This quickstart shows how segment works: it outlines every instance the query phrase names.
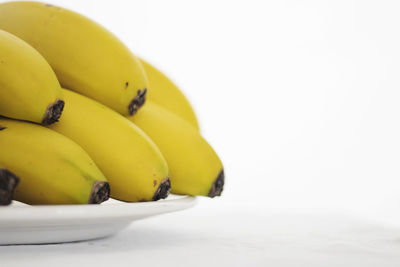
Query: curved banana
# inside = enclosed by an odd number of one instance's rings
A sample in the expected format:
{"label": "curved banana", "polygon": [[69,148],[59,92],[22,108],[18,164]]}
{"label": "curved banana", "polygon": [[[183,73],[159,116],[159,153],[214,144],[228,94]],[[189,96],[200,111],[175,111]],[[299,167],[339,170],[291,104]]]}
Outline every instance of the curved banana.
{"label": "curved banana", "polygon": [[149,92],[147,98],[150,101],[176,114],[188,122],[199,131],[199,125],[194,111],[189,101],[181,91],[170,79],[154,66],[142,59],[139,59],[146,73],[148,79],[149,87]]}
{"label": "curved banana", "polygon": [[216,153],[206,141],[192,125],[173,113],[148,101],[136,115],[127,117],[145,132],[156,144],[165,157],[167,161],[170,171],[170,177],[172,185],[171,192],[177,194],[200,195],[212,197],[220,195],[223,189],[224,181],[224,173],[222,164]]}
{"label": "curved banana", "polygon": [[44,58],[31,46],[22,40],[7,32],[0,30],[0,115],[16,119],[26,120],[47,125],[57,121],[61,114],[64,104],[60,86],[58,81],[54,72]]}
{"label": "curved banana", "polygon": [[145,73],[139,61],[120,40],[100,25],[85,17],[72,11],[55,6],[38,2],[7,2],[0,4],[0,28],[5,30],[19,37],[29,43],[43,55],[53,68],[61,84],[66,87],[96,100],[124,115],[134,114],[140,106],[144,103],[147,85]]}
{"label": "curved banana", "polygon": [[8,170],[4,168],[0,167],[0,205],[8,205],[11,203],[14,191],[19,182],[19,178],[14,174]]}
{"label": "curved banana", "polygon": [[99,103],[91,99],[68,90],[63,90],[67,104],[62,117],[59,122],[48,127],[70,138],[82,146],[88,153],[106,176],[111,186],[111,196],[117,199],[131,202],[157,200],[168,196],[170,188],[170,182],[168,176],[168,167],[166,161],[157,147],[140,129],[124,117]]}
{"label": "curved banana", "polygon": [[14,193],[14,199],[21,201],[28,204],[85,204],[100,203],[108,199],[109,195],[109,186],[104,176],[96,166],[93,161],[81,147],[69,139],[59,134],[44,127],[30,123],[0,118],[0,164],[6,168],[12,170],[20,178],[20,182]]}

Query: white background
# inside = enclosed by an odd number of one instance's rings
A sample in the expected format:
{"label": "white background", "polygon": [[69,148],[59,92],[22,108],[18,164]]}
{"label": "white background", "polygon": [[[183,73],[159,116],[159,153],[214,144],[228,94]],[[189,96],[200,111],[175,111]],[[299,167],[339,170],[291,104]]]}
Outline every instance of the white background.
{"label": "white background", "polygon": [[166,73],[178,84],[193,103],[201,124],[202,132],[222,158],[226,168],[227,184],[224,198],[242,202],[250,206],[292,209],[343,209],[370,214],[375,212],[400,224],[400,149],[400,36],[399,6],[396,2],[370,1],[129,1],[53,1],[82,13],[101,23],[119,37],[137,54],[152,62]]}
{"label": "white background", "polygon": [[[65,264],[98,260],[104,264],[123,263],[159,264],[164,263],[203,265],[219,261],[220,265],[241,266],[248,264],[252,266],[325,266],[329,262],[334,266],[398,266],[400,259],[397,255],[400,244],[400,115],[400,7],[397,1],[119,1],[55,1],[47,1],[74,10],[95,20],[117,35],[134,53],[146,59],[161,69],[177,83],[192,102],[201,124],[201,131],[223,160],[226,174],[226,186],[222,199],[203,200],[193,210],[159,217],[139,223],[117,237],[86,243],[33,247],[6,247],[0,250],[10,265],[16,257],[34,263]],[[69,252],[77,252],[81,258],[68,259]]]}

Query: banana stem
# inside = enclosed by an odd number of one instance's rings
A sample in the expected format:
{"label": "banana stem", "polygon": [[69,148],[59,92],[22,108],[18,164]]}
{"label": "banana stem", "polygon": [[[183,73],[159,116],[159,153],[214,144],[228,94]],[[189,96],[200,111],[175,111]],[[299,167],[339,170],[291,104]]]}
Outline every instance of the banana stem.
{"label": "banana stem", "polygon": [[89,204],[99,204],[109,199],[110,193],[110,187],[108,182],[101,181],[97,181],[93,184],[92,189],[92,190],[89,201]]}
{"label": "banana stem", "polygon": [[223,190],[225,177],[224,174],[224,170],[222,169],[217,177],[214,182],[212,186],[210,192],[209,190],[208,196],[212,198],[216,196],[220,196]]}
{"label": "banana stem", "polygon": [[11,203],[15,187],[17,186],[19,182],[19,178],[9,171],[5,169],[0,169],[0,205],[8,205]]}
{"label": "banana stem", "polygon": [[128,110],[129,108],[129,113],[130,115],[134,115],[145,102],[146,99],[147,89],[146,87],[145,89],[137,91],[137,95],[134,98],[129,105]]}
{"label": "banana stem", "polygon": [[49,105],[47,109],[44,117],[42,121],[42,124],[45,125],[49,125],[58,121],[61,116],[64,107],[64,103],[65,104],[63,100],[57,99],[55,103]]}
{"label": "banana stem", "polygon": [[151,199],[154,201],[156,201],[160,199],[164,199],[169,195],[171,188],[171,183],[169,177],[168,177],[162,181],[161,182],[159,186],[154,194],[153,198]]}

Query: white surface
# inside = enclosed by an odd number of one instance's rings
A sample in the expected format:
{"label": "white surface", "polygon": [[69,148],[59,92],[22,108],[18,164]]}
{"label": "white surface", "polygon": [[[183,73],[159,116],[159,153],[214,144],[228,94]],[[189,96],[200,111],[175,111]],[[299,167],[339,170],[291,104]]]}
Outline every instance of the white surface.
{"label": "white surface", "polygon": [[70,242],[94,239],[106,237],[114,234],[125,228],[134,221],[144,219],[153,216],[185,209],[192,207],[196,202],[196,198],[190,197],[171,196],[169,199],[153,202],[131,203],[126,203],[111,199],[101,205],[54,205],[30,206],[23,204],[14,203],[10,206],[4,207],[0,207],[0,245],[25,244],[42,244]]}
{"label": "white surface", "polygon": [[56,245],[14,246],[0,247],[1,266],[9,267],[20,266],[161,266],[236,266],[319,267],[353,267],[357,266],[370,267],[398,267],[400,260],[400,230],[338,214],[317,213],[319,214],[285,212],[259,209],[250,204],[228,203],[220,200],[208,201],[201,199],[197,206],[189,210],[155,217],[133,223],[128,229],[110,238],[86,242]]}
{"label": "white surface", "polygon": [[[203,134],[219,154],[225,165],[227,185],[222,200],[201,201],[195,209],[138,222],[114,238],[87,243],[33,247],[29,246],[1,247],[0,266],[20,265],[53,266],[65,265],[132,266],[144,263],[148,266],[209,266],[218,261],[219,266],[399,266],[400,188],[400,104],[400,46],[398,1],[296,1],[218,1],[150,0],[146,1],[48,0],[88,15],[115,33],[136,53],[158,66],[174,79],[192,101],[200,120]],[[360,219],[348,219],[339,214],[350,214]]]}

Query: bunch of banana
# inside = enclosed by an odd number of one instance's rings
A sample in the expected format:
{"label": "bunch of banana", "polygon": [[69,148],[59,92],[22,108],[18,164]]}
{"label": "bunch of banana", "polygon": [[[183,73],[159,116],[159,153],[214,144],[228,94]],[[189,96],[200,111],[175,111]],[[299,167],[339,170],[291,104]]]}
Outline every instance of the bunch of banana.
{"label": "bunch of banana", "polygon": [[163,156],[152,140],[135,125],[121,115],[101,104],[84,96],[67,90],[63,90],[67,105],[59,122],[48,127],[70,138],[82,146],[93,159],[105,175],[110,184],[112,197],[124,201],[143,201],[156,200],[167,197],[170,190],[170,183],[168,175],[168,166]]}
{"label": "bunch of banana", "polygon": [[30,204],[69,204],[100,203],[108,199],[110,189],[105,177],[87,153],[77,144],[64,136],[39,125],[26,122],[0,118],[0,164],[6,168],[12,170],[20,178],[20,182],[14,193],[14,199]]}
{"label": "bunch of banana", "polygon": [[26,41],[44,56],[54,70],[61,85],[94,99],[125,115],[134,114],[144,102],[147,86],[147,80],[142,66],[137,58],[131,53],[127,47],[112,34],[101,26],[85,17],[74,12],[52,5],[36,2],[7,2],[0,5],[0,29],[7,31]]}
{"label": "bunch of banana", "polygon": [[141,59],[149,81],[149,100],[136,116],[127,117],[143,130],[151,137],[165,157],[169,166],[172,185],[172,193],[178,194],[199,195],[213,197],[221,195],[225,180],[223,167],[219,158],[215,152],[199,132],[199,125],[192,106],[184,95],[180,90],[171,80],[155,67]]}
{"label": "bunch of banana", "polygon": [[[117,38],[101,26],[79,14],[62,8],[37,2],[9,2],[0,4],[0,165],[14,173],[0,169],[0,203],[8,204],[12,195],[14,199],[30,204],[74,204],[101,203],[110,197],[127,202],[153,201],[168,197],[168,193],[214,197],[221,195],[224,184],[224,171],[221,161],[213,149],[200,134],[198,122],[191,104],[177,86],[159,70],[147,62],[134,56]],[[145,102],[147,93],[149,101]]]}
{"label": "bunch of banana", "polygon": [[143,106],[137,115],[128,118],[142,129],[156,144],[166,159],[169,167],[172,186],[172,193],[194,195],[200,195],[212,197],[219,196],[222,192],[224,181],[224,173],[222,164],[216,153],[195,128],[183,119],[171,112],[155,104],[149,102]]}
{"label": "bunch of banana", "polygon": [[55,74],[45,59],[32,47],[22,40],[5,31],[0,30],[0,113],[1,115],[16,119],[26,120],[47,125],[57,121],[61,115],[64,103],[60,86]]}
{"label": "bunch of banana", "polygon": [[194,111],[191,105],[188,100],[175,83],[171,80],[159,70],[146,61],[142,59],[140,59],[141,62],[147,75],[150,90],[149,91],[147,99],[152,102],[170,111],[179,116],[191,124],[195,128],[199,130],[198,122]]}

